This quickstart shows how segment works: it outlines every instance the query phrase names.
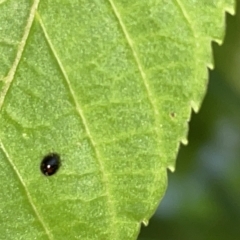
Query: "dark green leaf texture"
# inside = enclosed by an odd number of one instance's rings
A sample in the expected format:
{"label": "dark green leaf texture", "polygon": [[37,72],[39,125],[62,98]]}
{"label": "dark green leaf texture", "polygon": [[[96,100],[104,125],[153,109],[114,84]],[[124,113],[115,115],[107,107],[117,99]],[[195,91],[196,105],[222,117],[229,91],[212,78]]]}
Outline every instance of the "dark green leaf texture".
{"label": "dark green leaf texture", "polygon": [[[19,239],[58,240],[74,239],[101,240],[119,240],[136,239],[141,222],[147,223],[163,195],[166,187],[166,168],[174,169],[174,163],[180,141],[186,143],[187,125],[192,108],[197,111],[206,89],[207,66],[211,66],[211,43],[213,39],[222,41],[225,9],[233,13],[233,0],[145,0],[141,1],[129,0],[59,0],[53,1],[1,0],[0,5],[0,183],[0,239],[15,240]],[[43,156],[52,151],[61,154],[62,164],[58,174],[46,178],[40,171],[39,166]]]}

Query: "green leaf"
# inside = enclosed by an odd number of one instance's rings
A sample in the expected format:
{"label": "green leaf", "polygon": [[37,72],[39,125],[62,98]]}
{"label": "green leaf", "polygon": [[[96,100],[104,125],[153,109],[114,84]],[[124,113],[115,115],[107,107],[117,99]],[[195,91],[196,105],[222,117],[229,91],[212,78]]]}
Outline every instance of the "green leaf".
{"label": "green leaf", "polygon": [[[211,66],[211,40],[221,41],[224,28],[224,10],[233,13],[233,0],[175,0],[171,1],[157,0],[142,1],[120,0],[67,0],[50,1],[2,0],[0,4],[0,177],[1,190],[0,195],[0,225],[1,239],[20,239],[29,240],[64,239],[118,240],[135,239],[138,233],[141,221],[146,224],[163,196],[166,186],[166,168],[174,169],[177,151],[180,142],[186,143],[187,126],[192,108],[197,112],[206,89],[207,71],[206,66]],[[58,173],[48,178],[40,172],[41,159],[50,152],[56,152],[61,155],[62,163]]]}

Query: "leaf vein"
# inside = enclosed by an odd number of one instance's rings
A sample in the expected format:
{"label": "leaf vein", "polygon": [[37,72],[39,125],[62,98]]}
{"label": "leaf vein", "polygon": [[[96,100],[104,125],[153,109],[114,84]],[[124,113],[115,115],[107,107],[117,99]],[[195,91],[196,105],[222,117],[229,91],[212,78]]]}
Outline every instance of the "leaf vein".
{"label": "leaf vein", "polygon": [[132,52],[134,59],[136,63],[142,79],[147,93],[147,95],[151,105],[152,105],[153,110],[156,117],[157,119],[159,114],[159,113],[155,103],[154,100],[154,98],[152,92],[150,88],[150,85],[145,72],[142,65],[136,50],[134,46],[134,44],[131,38],[123,21],[113,1],[114,0],[108,0],[117,19],[125,37],[128,44]]}
{"label": "leaf vein", "polygon": [[[132,52],[133,56],[134,59],[136,63],[140,74],[144,84],[145,90],[146,90],[148,99],[152,107],[155,117],[155,125],[154,129],[156,133],[157,137],[158,146],[160,147],[160,142],[161,140],[158,126],[160,126],[159,112],[158,109],[153,92],[151,89],[150,84],[139,57],[136,49],[135,48],[133,40],[132,40],[124,23],[117,8],[114,3],[114,0],[108,0],[112,8],[114,14],[117,19],[120,26],[128,44]],[[154,178],[154,182],[155,181],[160,178],[160,173],[159,175],[157,171]],[[154,187],[153,185],[149,199],[153,195],[154,191]],[[161,158],[161,153],[160,149],[158,149],[160,154],[159,158]],[[144,222],[144,219],[142,219],[142,222]]]}
{"label": "leaf vein", "polygon": [[194,30],[194,28],[191,23],[191,20],[188,14],[183,5],[182,5],[180,0],[174,0],[175,3],[177,7],[178,7],[187,23],[189,26],[190,30],[191,30],[193,35],[195,39],[197,38],[196,34]]}
{"label": "leaf vein", "polygon": [[[109,183],[110,182],[105,172],[106,170],[101,159],[101,156],[99,151],[96,146],[98,146],[97,145],[92,135],[90,130],[86,119],[84,115],[83,110],[77,100],[77,98],[67,74],[61,61],[52,43],[46,29],[42,20],[39,13],[37,11],[36,15],[37,17],[43,32],[46,40],[56,60],[65,81],[76,108],[76,110],[80,118],[81,119],[86,131],[86,133],[90,141],[95,152],[96,158],[98,162],[103,178],[103,181],[106,187],[106,193],[108,204],[110,211],[110,215],[112,219],[111,223],[116,223],[117,221],[115,208],[113,202],[111,198]],[[115,233],[113,228],[108,228],[111,230],[111,234]],[[114,239],[114,236],[113,238],[110,239]]]}
{"label": "leaf vein", "polygon": [[5,156],[9,163],[16,175],[19,180],[20,184],[22,185],[27,197],[27,199],[31,206],[33,211],[40,223],[40,224],[43,228],[48,238],[48,239],[53,240],[53,238],[49,230],[45,224],[43,219],[39,213],[36,206],[35,205],[33,201],[29,191],[28,190],[22,177],[14,163],[10,157],[2,141],[0,139],[0,147],[2,150]]}
{"label": "leaf vein", "polygon": [[27,21],[27,23],[24,30],[23,36],[18,46],[18,48],[17,53],[12,66],[7,75],[4,79],[4,85],[2,91],[0,95],[0,112],[3,106],[4,102],[4,101],[6,97],[12,83],[18,66],[22,57],[29,35],[34,19],[40,0],[35,0],[31,8],[29,17]]}
{"label": "leaf vein", "polygon": [[[194,29],[194,25],[193,27],[192,21],[184,6],[181,2],[181,0],[174,0],[174,1],[176,5],[179,9],[188,25],[191,31],[194,38],[193,47],[193,56],[194,62],[193,60],[194,69],[197,69],[198,60],[197,55],[197,50],[199,42],[198,39],[199,38],[196,31]],[[196,112],[198,111],[199,107],[200,106],[197,106],[194,100],[194,99],[190,101],[190,105],[192,109]],[[197,77],[196,70],[193,74],[193,80],[197,81]],[[185,136],[182,141],[181,139],[182,142],[185,141]]]}

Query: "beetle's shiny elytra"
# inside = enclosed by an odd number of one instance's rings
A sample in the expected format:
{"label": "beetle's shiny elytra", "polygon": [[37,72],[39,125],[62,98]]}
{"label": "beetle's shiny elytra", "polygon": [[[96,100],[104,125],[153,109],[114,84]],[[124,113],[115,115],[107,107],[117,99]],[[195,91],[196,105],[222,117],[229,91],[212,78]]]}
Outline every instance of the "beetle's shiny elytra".
{"label": "beetle's shiny elytra", "polygon": [[40,169],[43,174],[47,176],[50,176],[56,173],[61,165],[61,163],[60,156],[56,153],[51,153],[47,155],[43,158],[43,159],[40,166]]}

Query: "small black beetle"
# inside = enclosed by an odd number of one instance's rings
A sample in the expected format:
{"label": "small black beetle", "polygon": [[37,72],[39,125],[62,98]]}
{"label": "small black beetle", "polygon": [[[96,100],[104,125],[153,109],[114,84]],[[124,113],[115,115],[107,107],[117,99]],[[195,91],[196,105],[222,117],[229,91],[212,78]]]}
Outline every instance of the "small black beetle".
{"label": "small black beetle", "polygon": [[50,176],[56,173],[61,165],[61,162],[59,154],[55,153],[50,153],[44,157],[41,163],[40,168],[42,173],[47,176]]}

